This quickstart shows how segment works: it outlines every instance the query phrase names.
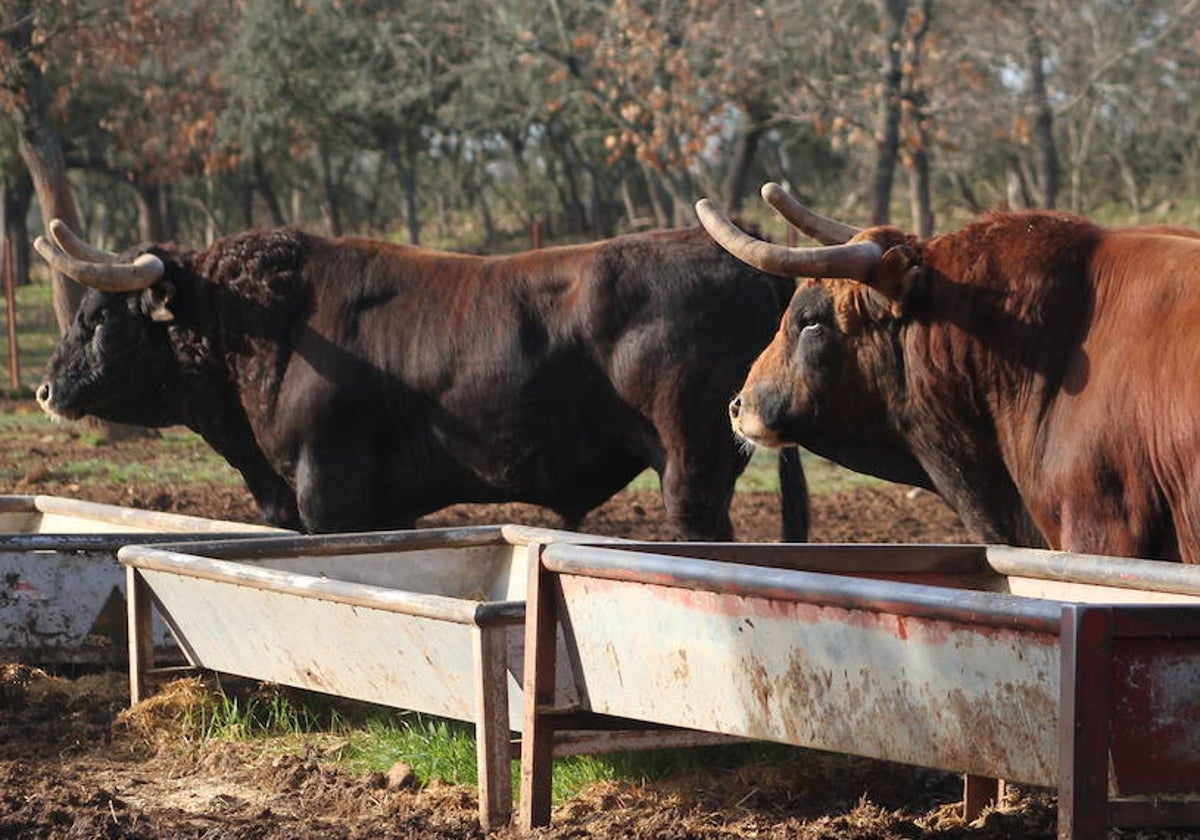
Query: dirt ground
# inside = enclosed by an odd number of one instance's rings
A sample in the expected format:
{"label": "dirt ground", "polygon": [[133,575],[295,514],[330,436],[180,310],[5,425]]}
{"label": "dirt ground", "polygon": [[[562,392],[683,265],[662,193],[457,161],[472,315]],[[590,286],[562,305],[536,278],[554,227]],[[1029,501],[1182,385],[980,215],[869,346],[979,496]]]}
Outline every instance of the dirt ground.
{"label": "dirt ground", "polygon": [[[0,838],[429,838],[433,840],[480,837],[474,788],[435,782],[420,788],[391,784],[384,775],[358,777],[336,767],[319,741],[285,752],[262,745],[228,741],[204,746],[170,736],[170,726],[156,727],[154,707],[129,709],[125,673],[53,675],[23,664],[0,664]],[[538,832],[539,838],[827,838],[834,840],[901,838],[1037,838],[1054,836],[1053,798],[1038,790],[1011,791],[1002,807],[967,826],[958,815],[959,780],[953,775],[798,749],[790,760],[650,784],[601,784],[556,807],[551,828]],[[814,499],[812,539],[823,542],[954,542],[966,539],[957,518],[936,496],[899,487],[862,489]],[[75,435],[57,432],[39,438],[34,461],[7,493],[46,493],[216,518],[255,521],[256,513],[246,491],[221,485],[165,486],[134,481],[103,488],[81,488],[45,465],[63,461],[85,444]],[[625,491],[586,519],[582,531],[647,539],[669,539],[657,493]],[[732,512],[740,540],[777,540],[779,507],[773,494],[739,495]],[[491,522],[557,523],[538,509],[520,505],[454,507],[424,520],[425,527]],[[109,446],[106,457],[140,459],[154,442],[135,441]],[[491,836],[507,840],[516,834],[502,829]]]}

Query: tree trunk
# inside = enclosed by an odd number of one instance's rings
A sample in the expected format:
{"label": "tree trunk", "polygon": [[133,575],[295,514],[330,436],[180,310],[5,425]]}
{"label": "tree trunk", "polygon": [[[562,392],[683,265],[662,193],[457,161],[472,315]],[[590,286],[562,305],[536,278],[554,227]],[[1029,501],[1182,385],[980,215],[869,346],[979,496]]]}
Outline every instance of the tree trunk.
{"label": "tree trunk", "polygon": [[913,227],[922,240],[932,235],[934,226],[931,192],[931,139],[927,106],[929,98],[922,78],[923,52],[924,41],[929,31],[932,0],[921,0],[919,16],[909,39],[908,55],[903,65],[907,67],[904,98],[904,112],[910,134],[908,161],[910,177],[910,203]]}
{"label": "tree trunk", "polygon": [[136,201],[138,209],[139,225],[139,238],[141,242],[160,242],[174,240],[176,233],[170,206],[168,189],[160,184],[150,184],[140,179],[131,184],[137,197]]}
{"label": "tree trunk", "polygon": [[26,170],[5,179],[3,201],[3,239],[11,245],[13,257],[13,276],[15,285],[23,285],[29,282],[30,256],[30,239],[27,221],[28,210],[33,198],[33,183]]}
{"label": "tree trunk", "polygon": [[487,180],[487,173],[483,168],[470,165],[463,180],[467,187],[471,203],[478,208],[485,235],[484,240],[484,250],[490,252],[494,249],[497,239],[497,232],[494,215],[488,199]]}
{"label": "tree trunk", "polygon": [[912,154],[910,166],[910,203],[912,215],[912,223],[918,236],[924,240],[932,236],[934,225],[934,216],[932,208],[930,180],[931,180],[931,168],[928,154],[922,138],[922,144]]}
{"label": "tree trunk", "polygon": [[[284,226],[287,221],[261,156],[256,151],[251,162],[253,176],[252,183],[253,188],[263,200],[268,212],[272,225],[278,227]],[[248,228],[252,223],[248,223]]]}
{"label": "tree trunk", "polygon": [[882,91],[877,119],[876,156],[870,191],[870,220],[872,225],[887,224],[890,220],[890,201],[899,146],[903,73],[901,36],[908,8],[907,0],[882,0],[885,25],[884,39],[886,57]]}
{"label": "tree trunk", "polygon": [[1035,174],[1041,207],[1045,209],[1052,209],[1056,206],[1060,179],[1059,165],[1053,132],[1053,114],[1046,83],[1044,53],[1041,36],[1032,6],[1026,6],[1022,8],[1026,38],[1026,52],[1029,74],[1029,93],[1033,132]]}
{"label": "tree trunk", "polygon": [[320,186],[323,198],[322,205],[324,213],[326,230],[329,235],[337,237],[342,235],[342,226],[340,201],[336,187],[336,177],[334,171],[332,156],[328,148],[322,145],[319,151],[320,171]]}
{"label": "tree trunk", "polygon": [[660,228],[669,227],[671,217],[670,208],[664,205],[662,199],[666,197],[669,202],[669,197],[659,190],[657,178],[647,165],[641,164],[641,171],[646,184],[647,191],[656,226]]}
{"label": "tree trunk", "polygon": [[977,215],[983,212],[984,208],[971,188],[965,176],[960,172],[955,172],[950,176],[960,196],[967,208],[972,214]]}
{"label": "tree trunk", "polygon": [[411,150],[411,144],[405,141],[391,142],[384,146],[384,153],[396,171],[400,180],[403,197],[403,214],[410,245],[420,245],[421,226],[419,215],[419,183],[418,176],[419,154]]}
{"label": "tree trunk", "polygon": [[[11,5],[11,18],[0,29],[13,59],[11,84],[20,95],[13,96],[14,105],[12,113],[17,128],[19,152],[27,168],[39,201],[43,224],[47,228],[51,219],[59,218],[76,230],[80,229],[79,215],[67,177],[67,169],[60,139],[50,117],[51,93],[32,52],[33,14],[31,0],[18,0]],[[54,314],[61,334],[66,332],[83,295],[83,287],[56,272],[52,272]]]}
{"label": "tree trunk", "polygon": [[742,104],[747,123],[738,135],[728,169],[722,186],[722,198],[730,213],[737,214],[742,208],[747,191],[749,175],[757,154],[760,142],[766,131],[766,123],[771,115],[770,109],[762,103],[748,102]]}
{"label": "tree trunk", "polygon": [[[401,172],[403,183],[405,222],[410,242],[414,245],[420,245],[421,231],[419,194],[419,173],[420,151],[419,144],[410,137],[404,144],[405,164]],[[489,225],[489,239],[492,234]],[[487,220],[490,226],[490,216]]]}
{"label": "tree trunk", "polygon": [[555,153],[555,161],[559,168],[560,176],[551,179],[560,199],[566,219],[566,225],[572,233],[582,234],[595,230],[595,221],[589,211],[578,173],[584,173],[586,178],[586,164],[582,161],[569,132],[563,131],[557,123],[549,125],[548,140]]}
{"label": "tree trunk", "polygon": [[[56,217],[75,230],[82,230],[78,210],[70,186],[61,141],[51,118],[51,93],[32,53],[32,4],[27,0],[18,0],[10,6],[14,22],[0,21],[0,37],[5,39],[13,59],[13,75],[9,81],[16,93],[12,115],[17,127],[19,152],[25,164],[39,202],[44,228]],[[83,286],[56,272],[51,272],[53,288],[53,308],[60,335],[70,327],[85,291]],[[89,417],[84,423],[107,441],[158,432],[103,421]]]}

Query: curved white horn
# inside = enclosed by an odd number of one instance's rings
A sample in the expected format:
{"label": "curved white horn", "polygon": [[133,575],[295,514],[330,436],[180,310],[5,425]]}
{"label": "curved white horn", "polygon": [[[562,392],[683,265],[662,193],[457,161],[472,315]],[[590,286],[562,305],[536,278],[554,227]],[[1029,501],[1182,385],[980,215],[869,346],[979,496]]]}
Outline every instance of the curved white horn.
{"label": "curved white horn", "polygon": [[801,232],[824,245],[845,243],[859,233],[861,229],[825,216],[809,209],[794,198],[787,190],[778,183],[768,182],[761,189],[762,198],[775,209],[780,216]]}
{"label": "curved white horn", "polygon": [[701,223],[715,241],[737,258],[762,271],[777,275],[795,277],[832,277],[865,280],[883,255],[883,249],[878,244],[868,241],[808,248],[789,248],[754,238],[739,229],[709,199],[702,199],[696,203],[696,212]]}
{"label": "curved white horn", "polygon": [[77,234],[60,218],[54,218],[49,223],[48,228],[49,238],[64,252],[70,256],[87,262],[116,264],[120,261],[117,254],[95,247],[88,243]]}
{"label": "curved white horn", "polygon": [[150,287],[163,276],[165,268],[161,259],[153,254],[142,254],[131,262],[120,262],[117,256],[87,244],[59,219],[53,219],[47,227],[51,238],[40,236],[35,239],[35,248],[53,269],[86,286],[110,292],[133,291]]}

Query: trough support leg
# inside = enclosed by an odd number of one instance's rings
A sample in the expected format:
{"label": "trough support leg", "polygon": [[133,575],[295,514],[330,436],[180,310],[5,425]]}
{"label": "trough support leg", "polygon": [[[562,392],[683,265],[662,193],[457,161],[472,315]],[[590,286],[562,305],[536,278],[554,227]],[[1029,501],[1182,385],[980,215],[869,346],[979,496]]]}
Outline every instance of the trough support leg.
{"label": "trough support leg", "polygon": [[479,817],[482,828],[487,831],[509,824],[512,810],[512,795],[510,737],[507,680],[507,626],[476,627],[474,633],[477,765],[479,790]]}
{"label": "trough support leg", "polygon": [[519,829],[527,832],[550,823],[553,758],[554,715],[544,713],[551,708],[555,699],[556,667],[557,609],[550,573],[544,570],[541,559],[541,547],[531,547],[529,577],[526,600],[523,691],[523,723],[521,746]]}
{"label": "trough support leg", "polygon": [[128,646],[131,705],[138,703],[149,695],[149,672],[153,667],[154,645],[150,591],[139,571],[131,566],[126,566],[126,597],[128,624]]}
{"label": "trough support leg", "polygon": [[1064,609],[1060,638],[1061,649],[1059,749],[1058,839],[1104,837],[1109,821],[1108,796],[1108,760],[1111,714],[1112,618],[1110,609],[1105,607],[1072,605]]}
{"label": "trough support leg", "polygon": [[965,822],[971,822],[978,818],[986,807],[998,805],[1004,794],[1004,784],[1002,780],[988,777],[966,774],[964,778],[963,809],[963,818]]}

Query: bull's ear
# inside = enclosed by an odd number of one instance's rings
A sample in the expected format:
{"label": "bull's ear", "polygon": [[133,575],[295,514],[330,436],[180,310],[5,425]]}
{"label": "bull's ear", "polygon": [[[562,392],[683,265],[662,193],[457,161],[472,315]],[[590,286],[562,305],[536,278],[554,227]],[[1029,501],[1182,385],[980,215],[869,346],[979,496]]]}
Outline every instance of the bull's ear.
{"label": "bull's ear", "polygon": [[921,267],[918,252],[904,244],[890,247],[883,255],[869,281],[870,286],[887,298],[893,315],[899,318],[903,313],[905,301],[920,275]]}
{"label": "bull's ear", "polygon": [[143,313],[155,321],[165,323],[170,322],[174,319],[174,315],[169,308],[169,304],[173,300],[175,293],[174,285],[167,282],[159,282],[143,290],[141,294],[141,306]]}

